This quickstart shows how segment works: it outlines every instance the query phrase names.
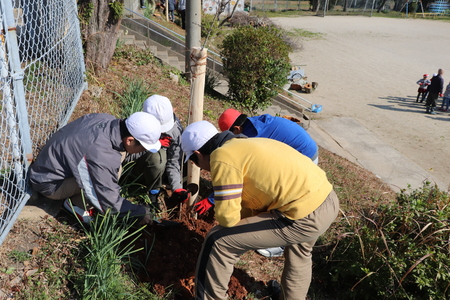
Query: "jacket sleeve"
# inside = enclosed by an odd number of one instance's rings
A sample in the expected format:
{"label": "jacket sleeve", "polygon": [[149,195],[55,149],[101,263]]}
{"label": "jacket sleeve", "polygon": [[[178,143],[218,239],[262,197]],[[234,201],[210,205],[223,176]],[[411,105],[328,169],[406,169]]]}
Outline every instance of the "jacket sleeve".
{"label": "jacket sleeve", "polygon": [[92,151],[92,153],[83,157],[78,166],[79,173],[82,187],[89,202],[99,210],[104,212],[110,207],[113,213],[120,213],[121,217],[130,212],[130,216],[142,218],[146,211],[144,206],[134,204],[120,196],[120,187],[118,184],[118,176],[121,160],[121,156],[119,152],[115,151],[108,153],[96,151]]}
{"label": "jacket sleeve", "polygon": [[182,188],[181,169],[182,161],[182,157],[183,153],[181,147],[181,136],[183,129],[179,120],[176,117],[174,128],[168,133],[172,138],[172,142],[170,146],[167,150],[167,160],[166,167],[165,171],[167,176],[169,185],[171,186],[172,190]]}
{"label": "jacket sleeve", "polygon": [[215,213],[215,217],[221,226],[226,227],[231,227],[237,224],[241,219],[241,214],[242,208],[241,204],[242,200],[243,178],[242,172],[233,167],[232,167],[225,163],[219,162],[215,162],[211,167],[212,173],[211,171],[214,191],[215,208],[214,206]]}

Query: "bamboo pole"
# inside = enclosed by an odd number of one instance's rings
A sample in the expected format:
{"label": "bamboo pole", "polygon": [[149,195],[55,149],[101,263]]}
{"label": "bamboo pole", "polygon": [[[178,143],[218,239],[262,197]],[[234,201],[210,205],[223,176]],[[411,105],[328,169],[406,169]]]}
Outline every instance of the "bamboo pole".
{"label": "bamboo pole", "polygon": [[[206,73],[207,55],[207,49],[198,47],[192,47],[191,58],[190,64],[191,68],[191,91],[189,123],[200,121],[203,119],[203,103]],[[200,169],[189,160],[188,167],[188,177],[187,179],[188,183],[195,183],[199,185],[200,181]],[[192,195],[188,201],[190,207],[193,205],[198,193]]]}

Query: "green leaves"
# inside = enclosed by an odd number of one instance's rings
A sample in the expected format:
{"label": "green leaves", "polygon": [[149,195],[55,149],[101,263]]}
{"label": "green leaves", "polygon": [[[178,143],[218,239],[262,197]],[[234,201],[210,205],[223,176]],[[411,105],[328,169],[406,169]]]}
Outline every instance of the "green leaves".
{"label": "green leaves", "polygon": [[[330,246],[331,254],[327,252],[327,262],[317,260],[316,270],[324,277],[328,271],[332,274],[330,279],[321,278],[335,283],[333,290],[346,299],[448,299],[450,295],[449,281],[450,277],[450,201],[448,193],[441,191],[435,186],[425,183],[423,188],[407,192],[403,191],[397,195],[397,201],[386,205],[381,205],[375,210],[360,210],[359,215],[348,216],[340,221],[340,229],[346,234],[340,234],[334,245]],[[346,287],[343,282],[350,285]]]}
{"label": "green leaves", "polygon": [[283,39],[284,34],[282,30],[274,26],[261,27],[255,28],[251,26],[244,26],[235,30],[228,36],[224,40],[221,46],[222,51],[221,54],[224,58],[224,72],[229,81],[229,94],[230,100],[235,106],[240,107],[253,112],[259,109],[262,109],[270,105],[271,98],[277,95],[280,86],[283,86],[287,80],[287,75],[290,69],[289,54],[291,47]]}

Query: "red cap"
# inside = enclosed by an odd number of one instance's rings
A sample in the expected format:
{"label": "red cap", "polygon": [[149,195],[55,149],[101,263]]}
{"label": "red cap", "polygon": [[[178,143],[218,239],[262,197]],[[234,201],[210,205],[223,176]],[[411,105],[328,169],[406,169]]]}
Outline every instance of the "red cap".
{"label": "red cap", "polygon": [[423,77],[428,77],[428,74],[424,74]]}
{"label": "red cap", "polygon": [[240,112],[234,109],[226,109],[221,115],[218,120],[218,124],[221,131],[225,131],[230,129],[230,128],[236,120],[241,114]]}

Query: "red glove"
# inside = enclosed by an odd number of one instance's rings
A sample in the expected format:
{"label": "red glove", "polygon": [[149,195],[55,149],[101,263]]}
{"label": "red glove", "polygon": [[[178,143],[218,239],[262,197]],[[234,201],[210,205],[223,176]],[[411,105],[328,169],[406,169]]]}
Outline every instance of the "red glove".
{"label": "red glove", "polygon": [[180,188],[173,191],[173,194],[180,203],[184,203],[189,199],[190,195],[190,193],[186,190],[182,188]]}
{"label": "red glove", "polygon": [[443,97],[443,94],[441,93],[438,94],[440,95],[438,96]]}
{"label": "red glove", "polygon": [[206,212],[213,206],[214,202],[214,200],[208,197],[202,200],[195,204],[193,205],[196,206],[195,211],[199,213],[200,215],[205,213]]}
{"label": "red glove", "polygon": [[159,140],[160,142],[162,147],[164,147],[168,148],[170,145],[172,141],[172,137],[168,136],[166,136],[164,137]]}

